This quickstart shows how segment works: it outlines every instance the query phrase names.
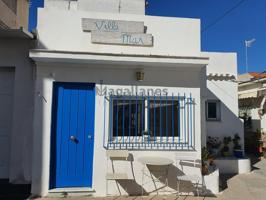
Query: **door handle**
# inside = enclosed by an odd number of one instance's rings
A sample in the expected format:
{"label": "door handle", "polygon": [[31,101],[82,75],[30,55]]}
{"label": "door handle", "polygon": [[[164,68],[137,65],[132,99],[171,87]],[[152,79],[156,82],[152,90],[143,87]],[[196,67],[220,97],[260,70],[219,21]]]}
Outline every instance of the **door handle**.
{"label": "door handle", "polygon": [[78,139],[74,136],[72,136],[74,135],[70,136],[70,140],[76,143],[78,143]]}
{"label": "door handle", "polygon": [[92,135],[88,135],[88,139],[92,139]]}

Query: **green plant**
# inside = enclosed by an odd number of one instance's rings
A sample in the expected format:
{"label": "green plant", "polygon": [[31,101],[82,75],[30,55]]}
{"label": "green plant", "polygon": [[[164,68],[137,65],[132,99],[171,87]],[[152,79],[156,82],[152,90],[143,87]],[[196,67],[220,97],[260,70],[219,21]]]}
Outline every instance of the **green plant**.
{"label": "green plant", "polygon": [[241,145],[239,143],[240,139],[241,139],[239,135],[236,133],[234,136],[233,140],[232,140],[234,144],[234,150],[241,150]]}
{"label": "green plant", "polygon": [[202,168],[202,174],[204,175],[208,174],[209,170],[208,167],[209,169],[209,165],[208,161],[210,154],[207,148],[205,147],[203,147],[202,150],[201,154]]}
{"label": "green plant", "polygon": [[202,150],[202,155],[201,153],[202,158],[202,162],[207,162],[209,158],[210,155],[209,152],[206,147],[203,147]]}
{"label": "green plant", "polygon": [[218,137],[214,137],[208,136],[207,145],[208,148],[214,149],[218,149],[221,145],[222,144]]}
{"label": "green plant", "polygon": [[223,147],[221,152],[223,156],[228,156],[229,154],[229,145],[232,140],[232,139],[229,135],[228,137],[224,137],[223,140]]}

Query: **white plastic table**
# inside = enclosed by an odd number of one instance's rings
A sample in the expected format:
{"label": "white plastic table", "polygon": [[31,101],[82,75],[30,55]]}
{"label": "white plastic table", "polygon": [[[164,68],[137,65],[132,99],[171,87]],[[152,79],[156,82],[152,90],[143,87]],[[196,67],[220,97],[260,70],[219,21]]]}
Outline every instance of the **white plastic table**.
{"label": "white plastic table", "polygon": [[174,163],[174,161],[173,160],[166,158],[162,157],[148,156],[144,156],[146,157],[141,157],[137,160],[144,165],[151,165],[158,166],[163,165],[161,166],[170,165]]}
{"label": "white plastic table", "polygon": [[[159,179],[164,176],[165,176],[165,186],[163,187],[168,187],[168,178],[169,166],[174,163],[174,161],[170,159],[162,157],[149,156],[146,156],[138,158],[138,161],[143,165],[142,172],[142,185],[141,183],[142,189],[142,197],[143,195],[143,186],[146,184],[152,182],[150,181],[144,183],[144,177],[145,175],[151,177],[151,178],[154,183],[155,189],[157,192],[158,195],[158,190],[156,187],[155,181],[160,181]],[[147,165],[154,166],[166,166],[168,167],[164,168],[164,173],[159,177],[154,177],[149,170],[148,171]],[[149,172],[149,174],[146,173]]]}

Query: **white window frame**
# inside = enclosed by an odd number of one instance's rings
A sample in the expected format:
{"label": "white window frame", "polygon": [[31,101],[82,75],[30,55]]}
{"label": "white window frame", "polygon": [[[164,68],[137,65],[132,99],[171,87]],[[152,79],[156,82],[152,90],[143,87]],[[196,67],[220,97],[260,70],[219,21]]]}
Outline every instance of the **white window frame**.
{"label": "white window frame", "polygon": [[[143,101],[145,102],[144,107],[144,116],[145,114],[144,121],[144,131],[148,131],[148,100],[146,99]],[[110,115],[109,118],[109,122],[111,127],[110,131],[112,132],[108,135],[111,135],[112,139],[112,140],[116,140],[116,138],[118,138],[118,142],[122,142],[121,141],[122,136],[115,136],[115,134],[113,132],[113,119]],[[131,135],[129,136],[123,136],[126,138],[130,140],[134,141],[135,137],[136,138],[141,141],[142,140],[142,136],[139,136]],[[183,142],[183,138],[181,136],[181,131],[179,130],[178,136],[174,136],[176,142],[177,141]],[[164,96],[163,95],[162,100],[167,100],[172,101],[172,97],[170,96]],[[167,136],[162,136],[163,141],[169,141],[165,139],[172,137],[171,136],[165,137]],[[131,97],[128,98],[132,98],[132,100],[136,100],[135,96]],[[109,109],[113,109],[113,105],[111,102],[110,107],[111,108]],[[155,138],[157,138],[157,143],[159,140],[159,135]],[[175,100],[177,100],[176,96],[174,99]],[[153,99],[153,97],[150,97],[150,99]],[[120,96],[123,97],[127,97],[125,96]],[[180,121],[179,124],[178,122],[179,126],[180,126]],[[114,111],[112,110],[112,114]],[[140,98],[139,100],[141,100]],[[179,118],[178,120],[180,120]],[[170,139],[169,140],[170,142]]]}

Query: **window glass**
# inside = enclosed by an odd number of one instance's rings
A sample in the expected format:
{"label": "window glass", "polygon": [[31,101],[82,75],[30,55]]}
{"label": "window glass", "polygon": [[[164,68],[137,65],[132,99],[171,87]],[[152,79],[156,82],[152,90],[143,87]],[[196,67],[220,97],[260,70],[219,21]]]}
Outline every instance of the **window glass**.
{"label": "window glass", "polygon": [[141,100],[119,99],[114,99],[113,102],[113,135],[114,137],[119,136],[141,136],[144,129],[145,129],[145,124],[144,126],[145,120],[145,101]]}
{"label": "window glass", "polygon": [[149,122],[150,132],[151,136],[170,136],[168,137],[174,136],[178,136],[178,101],[174,100],[175,101],[169,100],[152,100],[151,99],[149,108],[150,118]]}
{"label": "window glass", "polygon": [[221,116],[220,109],[220,101],[216,100],[208,100],[206,103],[206,119],[208,120],[212,120],[216,121],[220,120],[220,114]]}
{"label": "window glass", "polygon": [[113,137],[130,136],[141,136],[145,133],[151,136],[158,136],[167,137],[178,136],[178,100],[157,100],[149,99],[135,100],[134,97],[131,99],[113,99],[112,110],[112,133]]}
{"label": "window glass", "polygon": [[216,107],[217,105],[216,104],[218,103],[214,102],[208,102],[208,118],[212,118],[216,119],[217,117],[217,111]]}

